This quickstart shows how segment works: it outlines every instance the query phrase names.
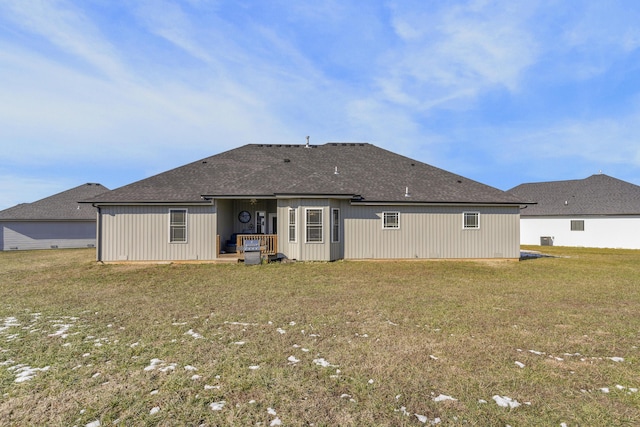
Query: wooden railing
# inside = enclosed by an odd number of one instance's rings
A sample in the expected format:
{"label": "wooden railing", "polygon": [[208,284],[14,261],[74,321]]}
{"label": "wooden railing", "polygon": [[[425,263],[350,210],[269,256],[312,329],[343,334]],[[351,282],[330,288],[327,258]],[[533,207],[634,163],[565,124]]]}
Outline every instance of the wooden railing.
{"label": "wooden railing", "polygon": [[244,240],[259,240],[261,248],[261,255],[277,255],[277,235],[259,234],[243,234],[241,235],[237,235],[237,240],[236,244],[239,252],[241,252],[244,245]]}

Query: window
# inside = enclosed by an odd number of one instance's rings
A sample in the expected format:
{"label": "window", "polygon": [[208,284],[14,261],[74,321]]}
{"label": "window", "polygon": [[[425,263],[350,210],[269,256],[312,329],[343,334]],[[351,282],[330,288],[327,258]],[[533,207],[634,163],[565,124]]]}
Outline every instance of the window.
{"label": "window", "polygon": [[479,212],[464,212],[463,215],[463,228],[466,229],[479,229]]}
{"label": "window", "polygon": [[331,241],[335,243],[340,241],[340,210],[336,208],[332,209],[332,225],[331,223],[332,236]]}
{"label": "window", "polygon": [[306,242],[322,242],[323,240],[322,209],[306,209]]}
{"label": "window", "polygon": [[383,212],[383,229],[399,229],[399,212]]}
{"label": "window", "polygon": [[288,237],[289,242],[296,242],[297,238],[296,237],[297,233],[296,228],[296,209],[290,207],[289,212],[289,223],[288,227],[289,233],[289,239]]}
{"label": "window", "polygon": [[170,210],[169,237],[169,241],[172,243],[186,243],[187,239],[187,209],[176,209],[174,210]]}
{"label": "window", "polygon": [[584,231],[584,220],[571,220],[571,231]]}

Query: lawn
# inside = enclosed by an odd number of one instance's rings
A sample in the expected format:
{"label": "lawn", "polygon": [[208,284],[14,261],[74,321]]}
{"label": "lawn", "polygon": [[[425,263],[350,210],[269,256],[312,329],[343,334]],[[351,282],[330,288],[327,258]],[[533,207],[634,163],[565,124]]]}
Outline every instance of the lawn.
{"label": "lawn", "polygon": [[0,426],[48,425],[77,426],[146,425],[221,426],[225,425],[348,426],[378,425],[581,426],[640,425],[640,251],[582,249],[550,247],[544,253],[555,256],[516,262],[350,262],[271,264],[258,266],[201,264],[143,265],[97,265],[93,250],[60,250],[0,253]]}

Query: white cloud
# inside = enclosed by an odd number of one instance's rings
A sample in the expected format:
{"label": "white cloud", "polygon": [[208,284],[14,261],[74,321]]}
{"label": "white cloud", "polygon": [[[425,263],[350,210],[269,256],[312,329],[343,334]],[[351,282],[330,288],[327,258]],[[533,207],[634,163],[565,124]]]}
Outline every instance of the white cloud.
{"label": "white cloud", "polygon": [[16,0],[10,0],[4,3],[3,8],[7,11],[6,15],[18,26],[27,31],[42,37],[63,51],[73,55],[93,66],[94,72],[103,73],[108,77],[118,79],[126,77],[127,73],[117,57],[115,49],[105,38],[98,27],[79,9],[72,3],[62,0],[34,0],[30,1]]}

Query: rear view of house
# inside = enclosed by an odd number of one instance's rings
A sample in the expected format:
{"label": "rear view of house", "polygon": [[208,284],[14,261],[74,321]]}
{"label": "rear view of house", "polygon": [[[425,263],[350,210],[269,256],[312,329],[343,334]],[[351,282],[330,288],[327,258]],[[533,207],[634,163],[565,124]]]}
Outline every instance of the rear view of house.
{"label": "rear view of house", "polygon": [[521,212],[521,244],[587,247],[640,249],[640,186],[635,185],[603,174],[596,174],[585,179],[522,184],[508,191],[517,198],[537,203],[526,207]]}
{"label": "rear view of house", "polygon": [[77,203],[82,200],[109,191],[103,185],[94,183],[87,183],[63,192],[32,203],[25,203],[0,211],[0,250],[19,250],[94,247],[96,242],[96,209],[89,205]]}
{"label": "rear view of house", "polygon": [[234,253],[248,240],[258,240],[265,254],[275,257],[307,261],[328,261],[342,259],[476,259],[480,258],[519,259],[519,200],[502,191],[366,143],[328,143],[323,145],[280,145],[250,144],[197,161],[117,189],[86,201],[98,208],[98,240],[97,258],[101,261],[143,261],[216,260]]}

